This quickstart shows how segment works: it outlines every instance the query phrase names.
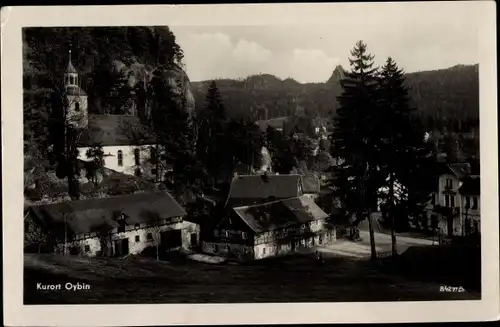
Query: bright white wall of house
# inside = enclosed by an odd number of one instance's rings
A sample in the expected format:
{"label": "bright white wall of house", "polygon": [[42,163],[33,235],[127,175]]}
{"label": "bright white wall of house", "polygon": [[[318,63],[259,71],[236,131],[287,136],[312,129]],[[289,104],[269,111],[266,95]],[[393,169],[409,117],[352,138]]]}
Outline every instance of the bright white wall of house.
{"label": "bright white wall of house", "polygon": [[439,177],[439,189],[437,203],[438,204],[446,207],[446,194],[444,193],[447,189],[446,183],[449,178],[452,184],[449,190],[454,193],[455,193],[454,198],[454,206],[452,207],[457,207],[462,208],[461,201],[461,197],[458,191],[462,184],[456,176],[449,174],[444,174]]}

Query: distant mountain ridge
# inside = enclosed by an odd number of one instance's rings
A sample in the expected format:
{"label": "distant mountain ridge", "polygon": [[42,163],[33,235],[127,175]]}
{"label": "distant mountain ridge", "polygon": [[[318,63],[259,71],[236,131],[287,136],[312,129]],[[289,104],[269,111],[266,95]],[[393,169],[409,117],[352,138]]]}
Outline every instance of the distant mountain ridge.
{"label": "distant mountain ridge", "polygon": [[[337,107],[336,97],[341,94],[340,80],[344,77],[346,72],[342,66],[338,65],[333,71],[329,79],[322,83],[301,83],[291,78],[282,79],[270,74],[251,75],[243,79],[215,79],[216,83],[231,115],[253,116],[260,119],[268,118],[286,116],[294,113],[297,108],[304,108],[307,115],[318,117],[325,117],[334,113]],[[405,74],[406,82],[412,103],[422,115],[432,117],[436,119],[477,119],[479,115],[479,65],[458,65],[444,69],[417,72]],[[198,109],[204,108],[204,98],[210,81],[191,82]]]}

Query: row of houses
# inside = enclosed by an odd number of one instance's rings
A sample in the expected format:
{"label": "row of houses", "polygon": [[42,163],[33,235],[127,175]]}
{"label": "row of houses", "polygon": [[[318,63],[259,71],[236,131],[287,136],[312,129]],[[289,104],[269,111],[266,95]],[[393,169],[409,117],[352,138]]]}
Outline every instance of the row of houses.
{"label": "row of houses", "polygon": [[49,244],[50,249],[58,253],[92,256],[122,256],[141,253],[148,248],[155,248],[160,252],[184,249],[199,249],[207,253],[247,260],[256,259],[292,252],[302,248],[325,244],[335,240],[335,232],[329,229],[327,221],[328,215],[313,202],[319,191],[319,181],[312,176],[290,175],[243,175],[233,179],[224,207],[218,216],[207,218],[206,222],[194,221],[168,192],[148,192],[116,196],[99,199],[91,199],[39,205],[28,205],[25,212],[25,243]]}

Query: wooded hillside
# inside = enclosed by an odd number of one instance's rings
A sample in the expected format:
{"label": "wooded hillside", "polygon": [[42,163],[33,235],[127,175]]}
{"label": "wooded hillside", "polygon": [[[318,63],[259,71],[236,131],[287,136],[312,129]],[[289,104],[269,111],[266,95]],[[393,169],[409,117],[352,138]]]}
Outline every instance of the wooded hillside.
{"label": "wooded hillside", "polygon": [[[222,79],[217,81],[217,85],[230,113],[236,115],[255,115],[260,119],[264,119],[266,109],[268,118],[284,116],[291,114],[297,109],[305,111],[308,115],[324,117],[335,112],[338,106],[336,98],[340,93],[340,86],[339,81],[344,72],[341,66],[337,66],[329,80],[324,83],[311,83],[303,84],[291,79],[281,80],[275,76],[266,74],[250,76],[241,80]],[[405,77],[412,103],[419,113],[430,120],[438,120],[443,121],[454,120],[465,121],[469,119],[478,121],[479,115],[479,83],[478,64],[470,66],[459,65],[446,69],[405,74]],[[195,96],[198,105],[202,106],[204,98],[209,81],[192,83]]]}

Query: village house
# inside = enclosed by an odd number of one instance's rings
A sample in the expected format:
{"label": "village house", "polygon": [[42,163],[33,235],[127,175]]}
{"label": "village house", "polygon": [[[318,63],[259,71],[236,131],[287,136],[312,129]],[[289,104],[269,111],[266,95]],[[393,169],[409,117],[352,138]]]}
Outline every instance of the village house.
{"label": "village house", "polygon": [[335,240],[335,229],[330,229],[327,221],[328,215],[315,204],[313,198],[303,195],[302,196],[259,204],[232,208],[230,213],[215,227],[210,235],[205,235],[202,244],[202,250],[206,253],[235,258],[242,260],[253,260],[291,253],[304,249],[328,244]]}
{"label": "village house", "polygon": [[53,244],[55,252],[95,256],[99,255],[112,256],[123,256],[129,254],[137,254],[149,247],[157,248],[162,252],[184,248],[196,247],[199,243],[199,226],[185,219],[186,212],[174,199],[168,192],[151,192],[125,195],[98,199],[83,200],[44,205],[31,206],[28,213],[25,217],[25,237],[30,237],[30,231],[36,232],[41,229],[45,232],[44,241]]}
{"label": "village house", "polygon": [[429,226],[436,226],[441,234],[449,236],[456,236],[465,235],[479,230],[480,215],[479,202],[480,197],[479,182],[479,176],[472,173],[470,163],[456,163],[446,165],[446,169],[440,174],[436,191],[431,193],[431,198],[426,207]]}
{"label": "village house", "polygon": [[[314,175],[302,176],[297,174],[283,175],[242,175],[234,177],[232,181],[222,217],[213,224],[204,230],[202,238],[202,248],[203,252],[222,255],[237,256],[256,259],[272,254],[271,248],[278,254],[294,251],[296,247],[306,247],[325,243],[334,239],[334,232],[321,233],[325,226],[324,221],[328,216],[314,202],[319,193],[319,181]],[[283,243],[278,250],[274,241],[267,240],[272,233],[280,233]],[[292,240],[292,232],[288,230],[312,230],[313,235],[300,234]],[[241,222],[250,222],[254,220],[263,221],[261,227],[257,228],[253,225],[248,226]],[[263,220],[269,220],[268,226]],[[232,225],[232,221],[240,223]]]}

